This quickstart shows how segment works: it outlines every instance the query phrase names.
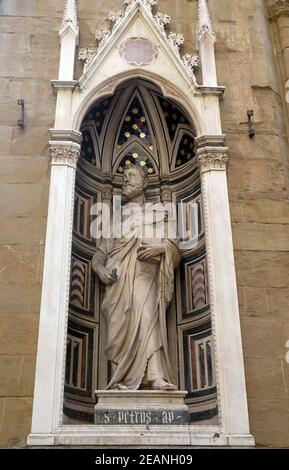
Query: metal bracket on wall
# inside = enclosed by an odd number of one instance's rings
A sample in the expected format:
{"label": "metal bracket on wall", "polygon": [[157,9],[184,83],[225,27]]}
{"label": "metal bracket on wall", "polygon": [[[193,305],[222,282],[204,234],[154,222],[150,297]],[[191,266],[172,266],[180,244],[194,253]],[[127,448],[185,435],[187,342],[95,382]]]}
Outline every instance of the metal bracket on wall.
{"label": "metal bracket on wall", "polygon": [[18,105],[21,106],[20,117],[21,118],[17,120],[17,124],[22,130],[24,127],[24,99],[18,99]]}
{"label": "metal bracket on wall", "polygon": [[255,137],[255,133],[254,124],[252,119],[254,115],[254,111],[252,110],[248,110],[247,113],[248,118],[249,136],[251,139]]}

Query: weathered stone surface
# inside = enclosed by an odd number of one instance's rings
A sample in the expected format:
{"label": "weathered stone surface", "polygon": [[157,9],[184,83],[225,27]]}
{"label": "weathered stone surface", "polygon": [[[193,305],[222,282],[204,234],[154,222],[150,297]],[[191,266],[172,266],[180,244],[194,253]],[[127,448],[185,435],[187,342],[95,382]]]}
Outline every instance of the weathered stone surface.
{"label": "weathered stone surface", "polygon": [[11,145],[13,129],[12,127],[4,126],[0,126],[0,139],[1,143],[0,148],[0,154],[3,155],[1,154],[8,155],[11,149]]}
{"label": "weathered stone surface", "polygon": [[49,80],[36,80],[35,78],[27,79],[14,79],[1,79],[4,87],[3,96],[0,103],[0,125],[7,125],[16,126],[20,114],[20,110],[16,97],[22,97],[25,102],[25,132],[20,133],[19,135],[24,137],[28,129],[33,126],[39,127],[44,126],[53,127],[54,119],[55,104],[56,98],[53,94],[53,90]]}
{"label": "weathered stone surface", "polygon": [[277,251],[284,252],[289,251],[289,224],[285,225],[277,224],[257,224],[244,223],[240,224],[232,224],[234,248],[237,250],[260,251]]}
{"label": "weathered stone surface", "polygon": [[48,126],[44,128],[38,127],[30,127],[23,132],[23,130],[18,128],[14,128],[13,133],[13,138],[11,146],[11,151],[12,155],[28,156],[37,155],[48,155],[49,128]]}
{"label": "weathered stone surface", "polygon": [[46,185],[50,174],[50,168],[48,156],[36,155],[31,156],[14,156],[0,155],[1,175],[1,183],[37,183],[42,182]]}
{"label": "weathered stone surface", "polygon": [[289,253],[284,252],[281,256],[278,252],[259,252],[235,251],[235,257],[237,269],[237,280],[238,286],[243,287],[249,286],[254,287],[263,287],[280,288],[289,286],[288,268],[289,258]]}
{"label": "weathered stone surface", "polygon": [[22,245],[31,244],[44,244],[45,240],[46,222],[46,218],[12,217],[4,217],[0,219],[0,244]]}
{"label": "weathered stone surface", "polygon": [[48,199],[48,181],[46,184],[42,183],[26,184],[1,184],[0,189],[2,197],[0,199],[0,210],[1,216],[32,217],[30,216],[39,217],[47,217]]}
{"label": "weathered stone surface", "polygon": [[232,200],[230,205],[232,222],[237,223],[247,222],[248,223],[271,224],[289,224],[289,200],[273,200],[268,198],[266,199],[240,200]]}
{"label": "weathered stone surface", "polygon": [[35,368],[35,357],[31,356],[26,357],[24,356],[0,356],[0,396],[10,396],[14,397],[19,396],[33,396]]}
{"label": "weathered stone surface", "polygon": [[251,317],[264,317],[272,314],[270,306],[270,302],[269,291],[268,289],[251,287],[245,287],[244,290],[245,303],[244,308],[244,314]]}
{"label": "weathered stone surface", "polygon": [[249,399],[249,411],[251,431],[255,438],[257,446],[276,447],[280,448],[283,447],[288,447],[289,421],[289,399],[262,400],[258,399]]}
{"label": "weathered stone surface", "polygon": [[[40,309],[41,291],[41,286],[40,282],[37,284],[28,282],[25,278],[13,282],[9,281],[2,281],[0,285],[0,314],[19,314],[19,312],[31,314],[32,313],[39,314]],[[27,342],[29,342],[29,337],[27,337]]]}
{"label": "weathered stone surface", "polygon": [[0,314],[0,321],[1,325],[0,336],[0,355],[36,355],[38,333],[39,315],[25,314],[16,314],[12,315],[6,314]]}
{"label": "weathered stone surface", "polygon": [[[289,318],[289,288],[283,289],[272,289],[268,290],[268,297],[269,307],[272,317],[280,316],[280,318],[284,318],[287,322]],[[289,338],[289,332],[288,334],[288,340]]]}
{"label": "weathered stone surface", "polygon": [[32,397],[26,398],[5,398],[1,417],[0,434],[0,445],[12,447],[19,446],[26,446],[27,435],[29,434],[31,427],[32,405]]}
{"label": "weathered stone surface", "polygon": [[255,317],[264,318],[262,317],[284,319],[285,321],[289,319],[289,288],[264,288],[250,287],[238,288],[239,298],[240,312],[242,316]]}
{"label": "weathered stone surface", "polygon": [[262,358],[253,358],[247,357],[245,363],[245,369],[247,380],[247,393],[249,399],[269,400],[280,399],[280,400],[288,398],[283,374],[282,361],[278,358],[272,358],[268,357]]}
{"label": "weathered stone surface", "polygon": [[[244,354],[245,358],[277,358],[281,361],[285,354],[285,344],[284,321],[277,318],[266,317],[260,318],[241,317],[241,323],[242,335]],[[251,379],[254,380],[254,375]]]}
{"label": "weathered stone surface", "polygon": [[42,279],[42,272],[44,251],[43,240],[34,246],[8,245],[0,245],[0,263],[1,267],[0,274],[0,286],[8,282],[15,283],[22,282],[34,284],[40,284]]}

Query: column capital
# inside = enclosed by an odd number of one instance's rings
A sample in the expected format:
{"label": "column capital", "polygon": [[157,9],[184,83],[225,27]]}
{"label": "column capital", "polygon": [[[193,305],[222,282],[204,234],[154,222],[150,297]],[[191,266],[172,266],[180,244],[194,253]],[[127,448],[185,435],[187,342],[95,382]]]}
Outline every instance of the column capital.
{"label": "column capital", "polygon": [[81,149],[80,145],[74,142],[64,141],[50,141],[49,143],[50,147],[51,163],[52,166],[67,166],[76,169],[77,162],[80,156],[80,149]]}
{"label": "column capital", "polygon": [[205,147],[197,151],[197,159],[201,174],[211,171],[226,171],[229,158],[228,153],[228,148],[222,147],[224,148],[213,148]]}
{"label": "column capital", "polygon": [[275,20],[281,16],[289,16],[289,0],[267,0],[266,3],[268,14],[269,19],[274,20]]}

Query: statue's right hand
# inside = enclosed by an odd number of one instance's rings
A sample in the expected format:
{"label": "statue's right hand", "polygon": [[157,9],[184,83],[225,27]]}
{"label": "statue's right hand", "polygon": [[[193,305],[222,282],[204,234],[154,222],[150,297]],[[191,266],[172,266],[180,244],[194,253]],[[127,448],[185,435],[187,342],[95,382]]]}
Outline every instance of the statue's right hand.
{"label": "statue's right hand", "polygon": [[115,283],[117,279],[106,267],[97,265],[97,269],[96,272],[103,284],[107,285],[111,285]]}

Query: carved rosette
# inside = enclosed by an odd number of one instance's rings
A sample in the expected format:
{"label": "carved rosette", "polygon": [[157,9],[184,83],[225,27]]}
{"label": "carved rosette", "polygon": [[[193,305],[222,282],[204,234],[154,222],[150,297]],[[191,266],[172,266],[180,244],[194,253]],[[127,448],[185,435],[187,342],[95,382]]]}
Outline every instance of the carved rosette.
{"label": "carved rosette", "polygon": [[197,158],[199,167],[200,168],[200,172],[203,173],[211,171],[226,171],[229,157],[227,152],[218,152],[214,151],[214,152],[207,151],[199,154]]}
{"label": "carved rosette", "polygon": [[60,145],[58,146],[53,144],[50,148],[51,161],[51,165],[56,165],[67,166],[71,167],[75,169],[80,155],[80,145]]}

